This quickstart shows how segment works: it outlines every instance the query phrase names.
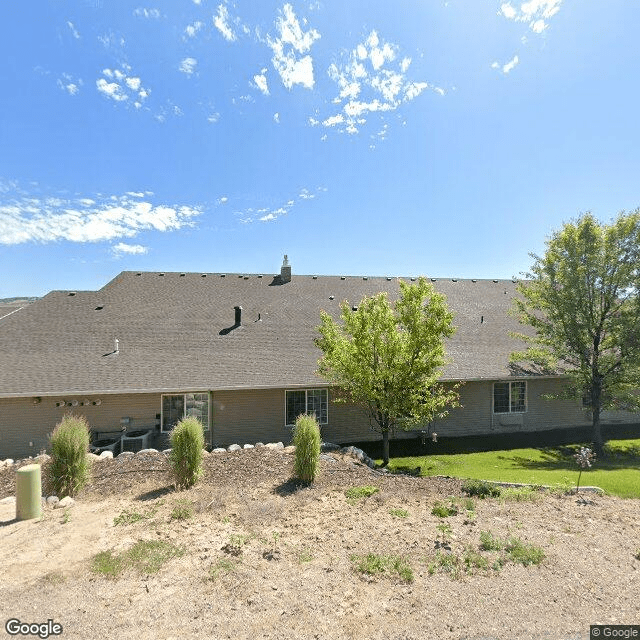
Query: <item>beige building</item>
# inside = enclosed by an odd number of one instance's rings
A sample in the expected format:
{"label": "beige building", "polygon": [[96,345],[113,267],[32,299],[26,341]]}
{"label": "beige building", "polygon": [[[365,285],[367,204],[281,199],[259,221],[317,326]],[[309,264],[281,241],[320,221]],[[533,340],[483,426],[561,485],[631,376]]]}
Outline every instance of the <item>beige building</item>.
{"label": "beige building", "polygon": [[[207,440],[212,445],[291,440],[291,426],[300,412],[314,412],[319,420],[324,441],[341,443],[377,439],[366,415],[357,407],[334,404],[326,383],[314,373],[320,353],[313,344],[321,308],[338,318],[341,300],[356,306],[362,298],[385,290],[392,301],[400,294],[397,277],[293,275],[287,262],[277,275],[256,274],[123,272],[98,291],[53,291],[38,301],[0,317],[0,458],[33,455],[48,447],[48,436],[66,412],[84,415],[95,432],[131,435],[130,443],[161,446],[175,423],[185,415],[197,415],[207,427]],[[523,346],[509,335],[520,327],[508,313],[516,288],[513,280],[430,279],[437,290],[446,295],[458,331],[446,344],[451,363],[443,371],[443,380],[464,382],[460,392],[462,406],[424,430],[450,436],[537,431],[588,425],[589,417],[577,401],[543,399],[562,385],[561,378],[516,375],[509,365],[509,353]],[[604,422],[640,422],[637,414],[604,414]],[[415,437],[415,432],[399,433],[396,437]]]}

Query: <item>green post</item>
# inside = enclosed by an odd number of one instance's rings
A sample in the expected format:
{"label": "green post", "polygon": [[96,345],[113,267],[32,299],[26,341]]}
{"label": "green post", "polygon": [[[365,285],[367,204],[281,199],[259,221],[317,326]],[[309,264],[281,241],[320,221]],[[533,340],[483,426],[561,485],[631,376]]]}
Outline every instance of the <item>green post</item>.
{"label": "green post", "polygon": [[41,496],[41,468],[39,464],[32,464],[21,467],[17,472],[16,477],[16,520],[26,520],[40,517],[42,513]]}

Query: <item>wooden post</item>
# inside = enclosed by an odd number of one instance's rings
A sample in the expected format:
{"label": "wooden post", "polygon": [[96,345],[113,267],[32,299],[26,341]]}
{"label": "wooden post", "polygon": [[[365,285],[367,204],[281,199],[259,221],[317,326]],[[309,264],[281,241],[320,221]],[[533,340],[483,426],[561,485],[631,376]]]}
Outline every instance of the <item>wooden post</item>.
{"label": "wooden post", "polygon": [[42,513],[41,496],[41,468],[39,464],[32,464],[21,467],[17,472],[16,477],[16,520],[26,520],[40,517]]}

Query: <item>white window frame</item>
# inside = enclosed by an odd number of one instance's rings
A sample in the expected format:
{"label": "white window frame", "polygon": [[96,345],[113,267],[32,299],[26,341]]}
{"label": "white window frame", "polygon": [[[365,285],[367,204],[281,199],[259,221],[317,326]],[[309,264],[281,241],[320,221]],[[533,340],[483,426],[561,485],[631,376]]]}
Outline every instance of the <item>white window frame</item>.
{"label": "white window frame", "polygon": [[[528,386],[526,380],[516,380],[514,381],[497,381],[493,383],[492,390],[492,411],[494,415],[515,414],[523,414],[528,412]],[[495,407],[495,388],[496,384],[508,384],[509,394],[508,411],[502,411],[496,412]],[[524,384],[524,409],[520,411],[512,410],[512,385],[517,384],[519,385]]]}
{"label": "white window frame", "polygon": [[305,392],[305,413],[308,409],[309,402],[308,395],[309,392],[323,391],[326,395],[326,418],[324,421],[318,420],[318,425],[324,425],[328,424],[329,393],[328,388],[309,388],[307,389],[291,389],[285,390],[284,404],[285,420],[285,426],[291,427],[295,426],[295,423],[287,424],[287,415],[288,411],[287,406],[288,405],[287,398],[287,393]]}
{"label": "white window frame", "polygon": [[212,406],[211,397],[211,393],[208,391],[191,391],[187,392],[167,393],[161,395],[160,429],[162,433],[170,433],[172,429],[164,429],[164,398],[171,396],[183,396],[183,418],[186,417],[187,404],[186,397],[188,395],[207,395],[207,401],[208,411],[207,420],[207,424],[204,424],[204,431],[208,432],[210,427]]}

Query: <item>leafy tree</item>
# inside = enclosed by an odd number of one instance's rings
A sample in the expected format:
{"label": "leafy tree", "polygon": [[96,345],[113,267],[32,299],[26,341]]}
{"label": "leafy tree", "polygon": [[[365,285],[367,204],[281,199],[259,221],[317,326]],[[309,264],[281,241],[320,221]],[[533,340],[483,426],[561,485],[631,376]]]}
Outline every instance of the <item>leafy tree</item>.
{"label": "leafy tree", "polygon": [[606,409],[634,409],[639,407],[640,369],[640,209],[630,213],[623,212],[609,224],[601,224],[590,212],[566,224],[546,241],[546,251],[543,256],[532,255],[534,262],[528,281],[519,283],[518,290],[522,298],[515,300],[515,312],[521,323],[532,327],[535,331],[533,335],[516,334],[528,344],[526,350],[512,354],[512,363],[525,362],[528,370],[537,373],[566,373],[569,381],[561,396],[583,399],[592,416],[593,443],[598,455],[602,456],[604,443],[601,431],[601,410]]}
{"label": "leafy tree", "polygon": [[400,297],[394,304],[389,303],[386,293],[364,298],[354,311],[346,301],[341,304],[341,323],[336,322],[327,312],[321,312],[320,336],[314,343],[323,351],[318,372],[336,387],[337,402],[351,402],[364,408],[369,415],[371,426],[382,433],[384,465],[389,462],[389,435],[397,428],[408,430],[447,413],[446,407],[457,405],[458,395],[455,386],[446,387],[438,382],[445,359],[444,338],[453,336],[452,314],[447,307],[444,295],[437,293],[423,277],[416,284],[410,284],[400,281]]}

